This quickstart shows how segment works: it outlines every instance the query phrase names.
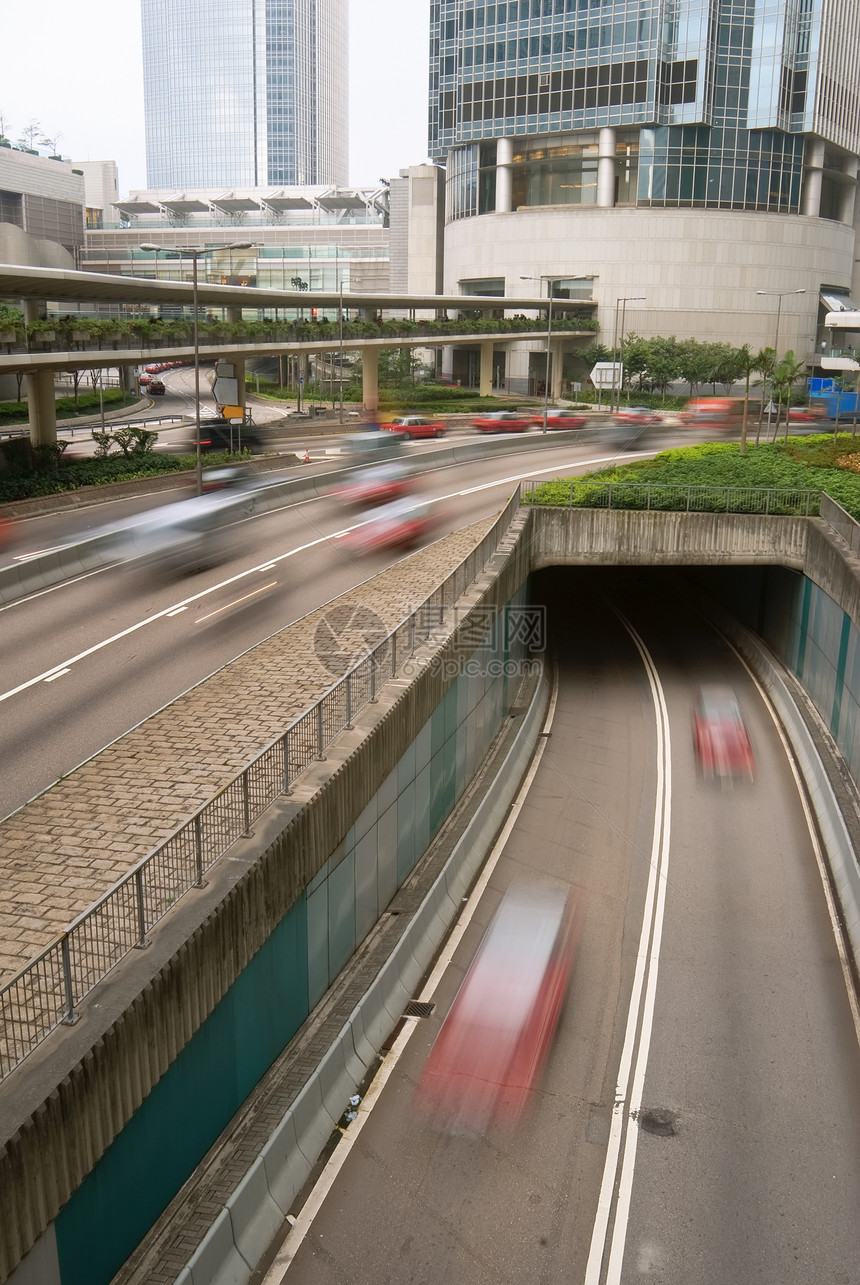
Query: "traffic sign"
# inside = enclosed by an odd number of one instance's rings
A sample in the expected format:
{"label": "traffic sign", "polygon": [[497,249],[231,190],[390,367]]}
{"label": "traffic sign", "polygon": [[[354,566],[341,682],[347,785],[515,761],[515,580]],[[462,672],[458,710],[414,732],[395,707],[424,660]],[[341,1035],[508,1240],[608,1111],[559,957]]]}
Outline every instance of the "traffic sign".
{"label": "traffic sign", "polygon": [[222,414],[225,419],[234,420],[240,423],[244,421],[243,409],[241,406],[233,405],[225,405],[222,409]]}
{"label": "traffic sign", "polygon": [[597,388],[603,389],[621,388],[623,380],[623,363],[607,362],[597,362],[590,372],[591,383]]}
{"label": "traffic sign", "polygon": [[235,378],[227,378],[219,376],[215,380],[213,386],[213,395],[219,406],[223,406],[227,404],[235,405],[238,401],[238,380]]}

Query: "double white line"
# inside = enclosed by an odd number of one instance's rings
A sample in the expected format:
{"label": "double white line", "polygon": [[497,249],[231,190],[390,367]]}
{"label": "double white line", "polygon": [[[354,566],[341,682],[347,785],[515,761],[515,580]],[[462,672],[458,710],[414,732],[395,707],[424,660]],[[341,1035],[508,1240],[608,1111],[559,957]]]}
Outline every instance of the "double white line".
{"label": "double white line", "polygon": [[[657,741],[657,785],[650,867],[633,985],[615,1095],[608,1148],[585,1277],[585,1285],[620,1285],[631,1197],[639,1128],[636,1118],[641,1103],[651,1037],[665,905],[669,855],[671,803],[671,742],[665,697],[654,662],[640,635],[619,610],[612,607],[635,643],[645,666],[655,710]],[[609,1256],[605,1277],[602,1273],[608,1246]]]}

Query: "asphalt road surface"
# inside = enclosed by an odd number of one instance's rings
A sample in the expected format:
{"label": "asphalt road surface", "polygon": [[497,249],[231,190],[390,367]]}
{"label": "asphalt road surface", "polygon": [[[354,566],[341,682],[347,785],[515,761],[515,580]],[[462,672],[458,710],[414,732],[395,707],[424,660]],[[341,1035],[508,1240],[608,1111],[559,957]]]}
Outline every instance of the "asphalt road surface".
{"label": "asphalt road surface", "polygon": [[[540,765],[484,893],[435,991],[433,1016],[409,1021],[410,1040],[382,1069],[386,1081],[370,1112],[360,1107],[357,1134],[336,1177],[324,1176],[315,1192],[316,1216],[302,1214],[258,1279],[325,1285],[349,1281],[470,1285],[647,1282],[669,1285],[854,1285],[860,1260],[860,1067],[857,1038],[804,812],[777,728],[746,670],[708,627],[686,612],[672,580],[660,573],[550,572],[537,582],[552,607],[558,667],[557,703]],[[585,927],[555,1044],[527,1116],[513,1135],[491,1128],[478,1137],[451,1134],[423,1119],[416,1091],[421,1069],[493,912],[511,881],[525,877],[553,878],[587,893]],[[691,704],[702,681],[732,684],[749,725],[756,757],[755,782],[708,782],[697,773],[691,738]]]}

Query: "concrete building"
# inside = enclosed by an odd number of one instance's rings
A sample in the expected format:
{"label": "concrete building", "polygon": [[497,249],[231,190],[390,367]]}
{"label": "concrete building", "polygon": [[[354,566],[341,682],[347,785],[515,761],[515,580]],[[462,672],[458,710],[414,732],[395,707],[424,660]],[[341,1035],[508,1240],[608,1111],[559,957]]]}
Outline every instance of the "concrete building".
{"label": "concrete building", "polygon": [[0,151],[0,262],[48,267],[77,267],[76,258],[84,243],[85,180],[83,174],[69,162],[2,147]]}
{"label": "concrete building", "polygon": [[[833,299],[856,296],[855,205],[860,139],[857,88],[860,59],[860,5],[840,0],[830,6],[793,6],[782,0],[764,9],[747,0],[727,4],[659,1],[631,8],[622,0],[519,0],[488,5],[479,0],[441,0],[431,6],[430,151],[447,166],[445,292],[520,293],[522,275],[534,278],[557,296],[594,295],[603,342],[611,346],[621,300],[628,331],[773,346],[776,310],[781,307],[779,345],[811,359]],[[508,371],[515,374],[517,353],[509,354]]]}
{"label": "concrete building", "polygon": [[191,278],[191,259],[182,260],[139,249],[142,243],[216,248],[238,242],[253,242],[253,250],[208,255],[199,261],[200,280],[223,284],[251,285],[289,290],[363,292],[389,290],[389,235],[388,188],[383,185],[373,190],[325,186],[304,187],[159,190],[136,191],[116,202],[115,221],[88,230],[81,265],[86,270],[169,280]]}
{"label": "concrete building", "polygon": [[148,183],[153,188],[341,184],[347,182],[348,0],[223,0],[217,5],[200,4],[200,0],[141,0],[147,168]]}

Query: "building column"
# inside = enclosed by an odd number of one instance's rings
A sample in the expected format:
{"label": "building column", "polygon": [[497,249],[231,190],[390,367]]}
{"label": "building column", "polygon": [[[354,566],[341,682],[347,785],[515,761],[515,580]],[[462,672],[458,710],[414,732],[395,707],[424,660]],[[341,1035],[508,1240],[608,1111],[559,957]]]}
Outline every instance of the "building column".
{"label": "building column", "polygon": [[858,171],[858,157],[846,157],[844,162],[843,171],[849,181],[844,184],[840,204],[840,221],[853,226],[855,209]]}
{"label": "building column", "polygon": [[807,144],[804,160],[804,180],[802,204],[801,212],[805,215],[815,217],[819,215],[821,198],[825,144],[823,139],[810,139]]}
{"label": "building column", "polygon": [[497,139],[496,178],[496,212],[512,212],[512,166],[513,144],[512,140],[508,138]]}
{"label": "building column", "polygon": [[55,390],[54,382],[55,372],[49,368],[26,372],[26,377],[31,446],[55,445],[57,441],[57,432]]}
{"label": "building column", "polygon": [[616,129],[609,127],[604,127],[599,130],[597,185],[597,206],[605,208],[615,207],[615,170],[616,148]]}
{"label": "building column", "polygon": [[363,409],[367,412],[377,412],[379,404],[378,379],[379,349],[368,346],[362,349],[362,397]]}
{"label": "building column", "polygon": [[480,352],[479,395],[483,397],[492,396],[493,386],[493,361],[494,343],[491,339],[480,344]]}

